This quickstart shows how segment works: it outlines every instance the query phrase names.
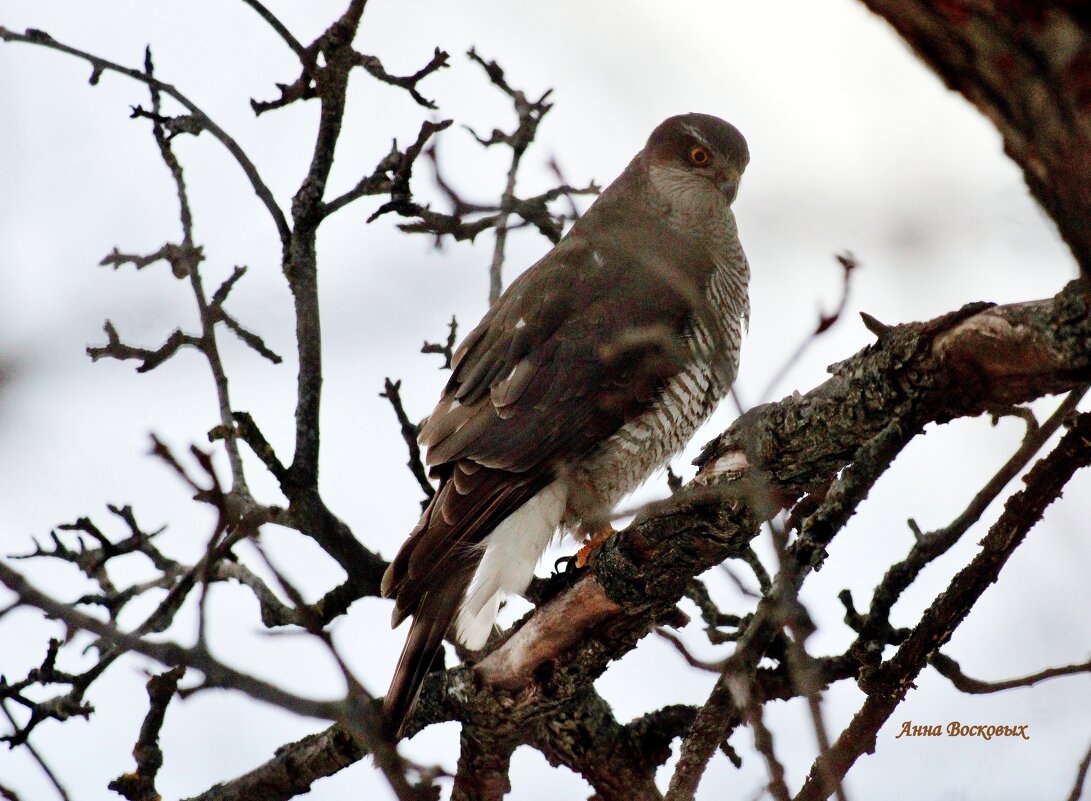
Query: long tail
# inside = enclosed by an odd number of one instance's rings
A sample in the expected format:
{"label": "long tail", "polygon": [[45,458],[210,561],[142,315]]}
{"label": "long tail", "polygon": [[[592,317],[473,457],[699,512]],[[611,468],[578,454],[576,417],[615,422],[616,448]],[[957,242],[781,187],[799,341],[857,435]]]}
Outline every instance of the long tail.
{"label": "long tail", "polygon": [[[392,620],[395,626],[411,614],[414,619],[383,705],[390,732],[400,735],[414,707],[423,682],[464,599],[487,548],[477,548],[500,523],[529,501],[551,478],[547,473],[529,477],[486,468],[467,462],[457,462],[441,485],[382,579],[382,595],[397,598]],[[526,556],[516,551],[500,555],[513,558],[529,580],[539,552]],[[491,597],[497,590],[520,591],[526,582],[497,583],[486,595]],[[484,636],[469,638],[462,641],[474,648],[483,644]],[[480,613],[490,598],[479,599],[473,613]],[[520,518],[511,524],[517,529],[502,538],[510,539],[522,525]],[[486,636],[491,627],[491,617],[480,626]],[[548,539],[558,520],[549,523]],[[561,506],[554,515],[559,519]]]}
{"label": "long tail", "polygon": [[422,684],[442,646],[445,635],[450,627],[469,582],[469,577],[453,576],[442,584],[429,590],[422,596],[413,618],[409,633],[383,704],[384,713],[390,732],[398,737],[402,735],[405,724],[415,708]]}

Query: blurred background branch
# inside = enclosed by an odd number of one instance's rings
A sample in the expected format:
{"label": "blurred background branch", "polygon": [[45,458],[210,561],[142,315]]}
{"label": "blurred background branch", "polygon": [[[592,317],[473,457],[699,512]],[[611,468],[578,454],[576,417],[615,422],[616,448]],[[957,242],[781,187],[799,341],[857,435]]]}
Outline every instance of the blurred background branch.
{"label": "blurred background branch", "polygon": [[[417,114],[437,109],[442,97],[423,88],[458,70],[439,46],[402,74],[358,49],[366,2],[354,0],[308,44],[262,2],[242,0],[299,62],[299,74],[271,100],[249,102],[266,126],[298,104],[317,100],[307,167],[283,204],[239,141],[177,88],[156,75],[149,47],[142,68],[132,68],[60,41],[42,30],[0,28],[0,39],[70,55],[90,66],[92,86],[111,73],[147,87],[151,104],[132,107],[132,119],[150,121],[157,152],[173,182],[181,238],[131,252],[114,248],[101,265],[142,271],[162,262],[193,292],[198,325],[174,325],[158,349],[129,344],[107,319],[105,344],[86,348],[92,360],[136,360],[139,372],[177,370],[181,354],[196,351],[209,368],[216,411],[206,426],[214,451],[191,448],[196,474],[157,438],[152,451],[214,517],[199,558],[178,556],[125,505],[106,506],[123,530],[113,535],[86,516],[56,527],[20,564],[58,561],[95,588],[79,595],[55,577],[42,589],[2,561],[0,579],[13,596],[0,611],[2,623],[17,609],[34,608],[64,625],[66,635],[41,642],[41,659],[19,679],[0,678],[0,704],[12,729],[2,740],[31,754],[63,799],[68,791],[30,734],[97,713],[89,699],[102,676],[126,654],[173,668],[148,682],[150,708],[135,742],[136,768],[109,786],[131,800],[160,796],[159,770],[172,755],[158,743],[174,698],[222,687],[332,726],[284,746],[250,773],[208,787],[199,799],[290,799],[368,754],[398,799],[437,799],[441,780],[453,779],[452,798],[500,798],[511,790],[512,755],[523,744],[583,777],[600,799],[661,798],[664,784],[658,772],[681,742],[665,797],[693,799],[716,752],[742,763],[727,739],[749,725],[774,799],[847,798],[851,770],[928,663],[966,694],[991,693],[1089,671],[1083,662],[996,682],[971,679],[943,648],[1074,473],[1091,461],[1091,416],[1076,411],[1091,378],[1091,203],[1090,20],[1073,5],[1057,2],[1036,9],[983,3],[863,2],[892,23],[927,64],[986,115],[1074,254],[1082,275],[1047,300],[1005,304],[975,303],[922,323],[890,325],[863,315],[875,342],[831,368],[832,377],[807,392],[751,408],[703,449],[695,478],[666,500],[638,507],[635,523],[593,557],[587,569],[536,582],[534,607],[465,663],[431,673],[409,733],[449,720],[462,724],[456,774],[412,762],[384,734],[373,699],[335,646],[331,631],[356,600],[377,595],[384,568],[369,519],[357,534],[328,506],[319,483],[323,433],[323,320],[319,289],[319,232],[325,222],[372,198],[369,223],[393,212],[402,231],[462,242],[495,231],[488,262],[489,304],[502,292],[512,232],[527,227],[554,244],[579,212],[574,197],[597,194],[596,183],[573,187],[550,157],[553,185],[532,195],[518,191],[552,103],[552,89],[530,98],[496,61],[466,54],[515,111],[515,127],[472,136],[485,152],[504,151],[495,198],[475,182],[465,198],[446,148],[455,118],[414,120],[415,138],[403,151],[397,143],[336,191],[333,166],[356,146],[343,137],[359,77],[402,94]],[[812,655],[816,626],[799,592],[833,553],[830,547],[902,450],[931,424],[985,414],[1021,416],[1028,426],[1022,445],[950,525],[925,534],[911,521],[915,544],[877,580],[866,612],[857,611],[848,587],[840,595],[851,642]],[[280,420],[239,411],[232,398],[246,390],[241,367],[228,368],[217,326],[225,325],[248,350],[277,366],[280,353],[224,303],[248,268],[225,269],[211,248],[198,244],[183,159],[185,137],[214,140],[236,166],[273,227],[295,319],[294,451],[289,461],[275,445]],[[322,684],[297,692],[271,666],[235,667],[213,654],[210,643],[211,589],[229,584],[242,588],[265,628],[299,630],[321,645],[345,687],[339,698]],[[718,677],[702,705],[669,702],[622,724],[593,682],[656,630],[677,658]],[[913,625],[897,626],[890,612],[926,567],[948,553],[1029,465],[1022,490],[1010,496],[977,550]],[[344,573],[312,602],[261,549],[276,527],[312,540]],[[767,704],[789,698],[806,703],[818,751],[810,772],[793,797],[786,747]],[[836,302],[769,378],[764,400],[797,368],[806,352],[848,312],[858,261],[848,252],[836,257],[842,272]],[[402,382],[387,379],[382,396],[393,406],[412,477],[425,496],[432,494]],[[734,558],[749,564],[761,589],[732,607],[710,593],[706,571]],[[852,680],[867,694],[851,723],[828,736],[823,693]],[[708,657],[670,630],[690,621],[684,603],[697,605],[707,645],[728,650]],[[753,543],[769,520],[778,568],[767,575]],[[1062,392],[1069,395],[1042,425],[1025,405]],[[422,347],[451,365],[458,330],[452,315],[447,340]],[[78,671],[59,666],[89,643],[95,660]],[[150,574],[130,581],[123,566],[138,555]],[[196,643],[188,646],[176,627],[195,617]],[[422,155],[433,169],[434,186],[422,187],[418,167]],[[1036,454],[1063,430],[1060,443],[1031,467]],[[1078,798],[1088,769],[1084,758],[1071,797]],[[215,273],[224,276],[210,297],[203,282]],[[449,205],[449,213],[432,209],[430,190]],[[180,689],[184,666],[201,676]]]}

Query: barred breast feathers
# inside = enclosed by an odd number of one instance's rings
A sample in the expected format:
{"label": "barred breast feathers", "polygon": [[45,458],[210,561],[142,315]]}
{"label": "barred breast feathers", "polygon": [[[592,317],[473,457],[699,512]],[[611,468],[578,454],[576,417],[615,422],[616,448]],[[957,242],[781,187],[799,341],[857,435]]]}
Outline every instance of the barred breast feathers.
{"label": "barred breast feathers", "polygon": [[[669,380],[651,407],[643,414],[627,423],[584,460],[579,469],[602,503],[611,508],[677,454],[712,413],[735,379],[739,362],[742,327],[747,323],[749,312],[748,289],[749,267],[734,232],[734,222],[732,218],[722,231],[725,238],[711,247],[715,265],[707,287],[703,312],[694,314],[689,340],[692,357],[686,368]],[[593,510],[570,510],[564,523],[569,526],[578,523],[579,512]]]}

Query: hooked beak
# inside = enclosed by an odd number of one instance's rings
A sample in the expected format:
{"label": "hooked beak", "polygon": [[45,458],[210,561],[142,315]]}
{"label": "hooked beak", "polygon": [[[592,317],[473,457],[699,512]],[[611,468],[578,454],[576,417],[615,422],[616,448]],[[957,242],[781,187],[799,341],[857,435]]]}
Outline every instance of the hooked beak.
{"label": "hooked beak", "polygon": [[733,169],[726,169],[716,174],[717,182],[717,187],[726,198],[729,204],[735,200],[738,190],[740,178],[739,172]]}

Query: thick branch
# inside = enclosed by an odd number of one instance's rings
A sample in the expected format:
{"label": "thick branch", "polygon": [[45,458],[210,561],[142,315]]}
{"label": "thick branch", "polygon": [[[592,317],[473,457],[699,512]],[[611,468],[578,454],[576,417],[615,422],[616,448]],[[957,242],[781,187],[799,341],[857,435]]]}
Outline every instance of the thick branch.
{"label": "thick branch", "polygon": [[[754,503],[756,496],[770,494],[767,482],[747,477],[753,464],[776,483],[776,498],[785,503],[812,486],[829,485],[862,445],[897,416],[917,425],[969,415],[1069,389],[1091,380],[1091,309],[1079,286],[1073,283],[1052,300],[997,307],[978,306],[926,323],[881,327],[881,340],[837,366],[831,379],[811,392],[753,409],[707,447],[702,462],[703,493],[682,493],[631,527],[595,555],[588,573],[532,613],[473,668],[460,667],[431,675],[424,685],[415,728],[440,719],[531,719],[586,691],[588,684],[672,611],[695,575],[733,555],[743,555],[768,508]],[[321,741],[289,745],[307,776],[321,764],[331,772],[360,757],[337,749],[333,729]],[[759,669],[755,692],[764,698],[798,695],[785,672]],[[854,676],[860,664],[848,656],[819,662],[825,678]]]}
{"label": "thick branch", "polygon": [[321,732],[310,735],[297,742],[280,747],[273,758],[255,770],[229,781],[215,785],[205,792],[186,801],[285,801],[307,793],[318,779],[330,776],[361,759],[369,753],[355,738],[340,725],[335,724]]}
{"label": "thick branch", "polygon": [[1007,154],[1021,167],[1030,190],[1054,220],[1087,277],[1091,275],[1091,197],[1091,104],[1087,103],[1091,54],[1091,25],[1085,5],[1062,0],[1034,3],[999,3],[977,0],[938,3],[931,0],[862,0],[873,11],[886,19],[950,88],[961,93],[992,121],[1002,136]]}
{"label": "thick branch", "polygon": [[[1091,306],[1079,283],[1073,282],[1052,300],[983,308],[979,305],[929,322],[889,327],[878,342],[835,367],[833,377],[809,393],[752,409],[704,449],[697,483],[708,487],[704,493],[673,498],[654,516],[633,525],[592,559],[593,571],[537,611],[530,620],[477,665],[477,673],[487,684],[511,688],[527,686],[539,664],[552,660],[597,677],[609,660],[627,651],[684,593],[689,578],[742,551],[755,533],[762,514],[754,495],[776,489],[774,501],[788,504],[811,488],[828,484],[854,458],[860,447],[897,418],[910,430],[1072,389],[1091,379]],[[761,481],[746,477],[746,468],[760,469]],[[609,631],[608,648],[600,648],[602,632]]]}
{"label": "thick branch", "polygon": [[969,565],[956,575],[947,590],[938,596],[909,637],[893,657],[868,676],[861,686],[869,694],[861,708],[830,750],[818,759],[795,801],[821,801],[831,793],[830,777],[842,778],[862,753],[873,752],[877,733],[912,686],[912,682],[939,647],[944,645],[987,588],[996,581],[1008,559],[1041,517],[1046,507],[1057,498],[1075,471],[1091,463],[1091,414],[1083,414],[1051,453],[1032,468],[1025,479],[1026,488],[1009,499],[1001,516],[981,542],[982,549]]}

